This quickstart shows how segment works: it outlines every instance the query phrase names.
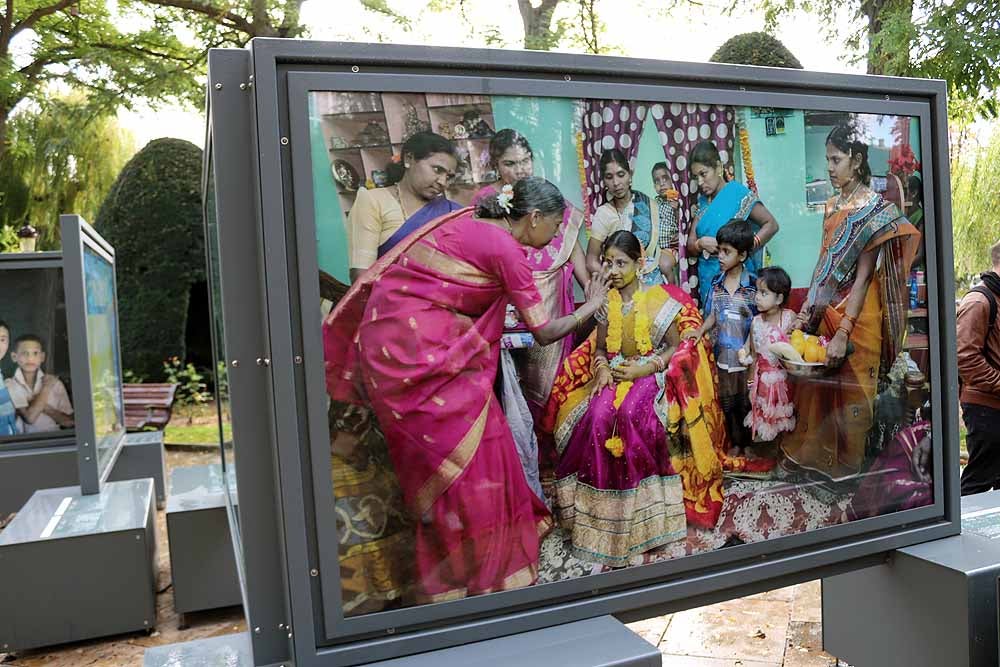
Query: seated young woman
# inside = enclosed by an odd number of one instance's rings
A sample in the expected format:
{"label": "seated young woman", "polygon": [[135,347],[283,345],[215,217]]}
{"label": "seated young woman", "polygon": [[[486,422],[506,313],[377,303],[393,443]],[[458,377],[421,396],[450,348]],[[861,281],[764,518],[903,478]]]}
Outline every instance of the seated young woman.
{"label": "seated young woman", "polygon": [[596,333],[570,356],[554,386],[548,412],[555,415],[555,438],[560,457],[557,473],[555,513],[563,528],[571,534],[573,555],[581,559],[613,566],[626,566],[631,557],[685,537],[687,525],[713,529],[722,507],[722,484],[727,442],[723,416],[717,398],[713,369],[705,339],[681,340],[685,332],[698,329],[702,320],[695,303],[678,287],[671,285],[645,286],[636,278],[642,259],[640,242],[631,231],[619,230],[603,242],[600,255],[612,282],[605,311],[599,315]]}

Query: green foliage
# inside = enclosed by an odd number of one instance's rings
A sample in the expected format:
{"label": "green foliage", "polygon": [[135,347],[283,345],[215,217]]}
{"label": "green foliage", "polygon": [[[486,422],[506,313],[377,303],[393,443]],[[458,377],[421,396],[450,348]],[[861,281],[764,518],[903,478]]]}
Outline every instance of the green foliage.
{"label": "green foliage", "polygon": [[952,218],[954,245],[954,258],[956,281],[960,292],[964,292],[970,277],[990,269],[989,247],[1000,239],[1000,227],[997,216],[1000,187],[1000,129],[996,129],[986,144],[981,146],[969,141],[952,160]]}
{"label": "green foliage", "polygon": [[229,394],[228,372],[224,361],[219,361],[216,365],[216,371],[214,375],[214,380],[218,393],[219,400],[224,402],[228,400]]}
{"label": "green foliage", "polygon": [[212,397],[206,390],[207,386],[204,381],[204,377],[190,362],[185,363],[175,356],[163,361],[163,372],[166,382],[177,384],[175,399],[180,405],[201,404],[209,402]]}
{"label": "green foliage", "polygon": [[115,247],[117,272],[123,365],[146,377],[162,376],[162,360],[174,357],[184,358],[186,323],[191,285],[206,278],[200,187],[202,151],[191,143],[176,139],[158,139],[151,142],[132,158],[122,170],[97,216],[96,228]]}
{"label": "green foliage", "polygon": [[0,253],[9,252],[18,252],[20,248],[18,238],[14,227],[7,225],[0,225]]}
{"label": "green foliage", "polygon": [[125,369],[123,373],[123,383],[130,384],[139,384],[144,382],[148,379],[145,375],[139,374],[130,369]]}
{"label": "green foliage", "polygon": [[[826,40],[842,45],[848,62],[865,61],[868,73],[898,76],[929,77],[947,80],[951,89],[950,103],[972,101],[975,114],[995,117],[999,110],[996,95],[1000,82],[1000,2],[952,2],[943,0],[853,0],[846,2],[830,0],[727,0],[729,13],[742,5],[765,17],[765,31],[772,32],[783,17],[799,11],[812,13]],[[842,29],[845,12],[850,24],[847,30]]]}
{"label": "green foliage", "polygon": [[122,21],[115,3],[72,0],[19,0],[6,3],[7,14],[0,11],[0,108],[0,156],[6,147],[6,121],[22,100],[36,100],[51,82],[74,89],[88,91],[87,102],[97,109],[107,110],[129,105],[137,99],[160,100],[200,100],[203,95],[192,72],[201,62],[201,54],[185,46],[171,30],[164,30],[162,25],[134,20]]}
{"label": "green foliage", "polygon": [[[200,48],[198,71],[202,69],[208,49],[220,47],[242,47],[254,37],[294,38],[304,36],[306,31],[299,21],[301,6],[305,0],[118,0],[123,12],[143,18],[149,25],[171,36],[184,31],[188,40],[192,39]],[[385,2],[374,2],[377,6]]]}
{"label": "green foliage", "polygon": [[751,32],[737,35],[726,41],[710,58],[710,62],[802,69],[802,65],[794,55],[776,38],[766,33],[760,32]]}
{"label": "green foliage", "polygon": [[131,135],[121,129],[112,114],[96,112],[83,93],[71,93],[45,98],[16,114],[8,123],[9,145],[0,170],[0,189],[8,203],[0,214],[0,222],[17,228],[27,221],[39,230],[38,250],[58,249],[58,216],[63,213],[76,213],[92,221],[122,167],[135,150]]}

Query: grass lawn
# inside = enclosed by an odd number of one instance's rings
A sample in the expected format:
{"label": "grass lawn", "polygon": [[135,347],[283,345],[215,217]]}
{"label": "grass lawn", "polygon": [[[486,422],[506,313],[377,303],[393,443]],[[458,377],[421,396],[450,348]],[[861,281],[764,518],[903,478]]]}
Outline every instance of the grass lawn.
{"label": "grass lawn", "polygon": [[[200,405],[181,405],[175,406],[171,419],[164,432],[164,444],[184,444],[217,445],[219,440],[218,429],[218,413],[214,401]],[[224,429],[224,436],[227,441],[232,439],[231,425],[226,423]]]}
{"label": "grass lawn", "polygon": [[[185,444],[218,445],[218,426],[214,424],[175,424],[173,419],[164,431],[164,444]],[[226,440],[231,440],[232,436],[231,426],[227,423],[224,430]]]}

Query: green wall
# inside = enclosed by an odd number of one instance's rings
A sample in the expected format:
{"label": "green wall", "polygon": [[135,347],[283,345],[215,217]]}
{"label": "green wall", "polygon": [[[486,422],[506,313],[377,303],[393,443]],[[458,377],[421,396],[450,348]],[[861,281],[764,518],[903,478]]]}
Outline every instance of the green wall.
{"label": "green wall", "polygon": [[315,110],[314,100],[310,97],[309,108],[309,119],[313,186],[317,241],[318,267],[345,284],[349,284],[347,242],[344,216],[334,182],[330,170],[330,162],[321,128],[321,118]]}
{"label": "green wall", "polygon": [[568,99],[495,96],[491,99],[496,129],[512,128],[522,133],[528,140],[534,152],[534,174],[547,179],[557,186],[567,200],[580,208],[583,199],[577,159],[575,130],[573,120],[575,105],[573,101]]}
{"label": "green wall", "polygon": [[797,110],[785,119],[785,134],[766,137],[765,118],[753,118],[747,113],[747,126],[752,154],[752,160],[760,199],[778,221],[780,231],[768,244],[772,265],[781,266],[789,273],[794,287],[804,287],[808,285],[817,259],[821,240],[822,222],[822,210],[809,208],[805,203],[805,185],[808,173],[822,172],[824,164],[806,166],[806,148],[813,135],[806,133],[803,112]]}

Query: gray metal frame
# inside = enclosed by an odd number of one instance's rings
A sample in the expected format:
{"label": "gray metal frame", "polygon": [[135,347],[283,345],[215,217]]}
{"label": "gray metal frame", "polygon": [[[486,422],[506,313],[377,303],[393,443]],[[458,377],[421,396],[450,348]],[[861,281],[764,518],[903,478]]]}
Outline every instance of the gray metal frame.
{"label": "gray metal frame", "polygon": [[[246,504],[250,497],[241,485],[240,530],[254,525],[283,546],[287,570],[266,572],[246,564],[247,591],[282,577],[295,623],[294,652],[298,665],[348,665],[493,637],[605,614],[635,616],[768,588],[879,560],[887,550],[958,533],[958,424],[956,407],[942,398],[958,390],[954,356],[954,312],[950,305],[952,268],[944,82],[560,54],[273,40],[252,41],[253,78],[221,78],[218,52],[209,88],[216,107],[235,83],[252,84],[254,124],[236,145],[222,146],[219,123],[213,125],[220,233],[225,236],[228,225],[256,223],[254,231],[223,245],[223,285],[239,284],[250,304],[226,290],[225,318],[230,359],[240,359],[237,346],[265,361],[262,374],[232,382],[233,424],[241,482],[248,475],[270,477],[280,495],[256,499],[257,511]],[[345,619],[341,611],[323,382],[306,94],[310,90],[396,90],[638,99],[903,114],[920,117],[925,175],[934,456],[935,503],[931,506],[788,537],[656,564],[496,594]],[[226,134],[243,120],[214,108],[209,118],[226,118]],[[255,430],[237,404],[256,400]],[[247,309],[266,316],[266,331],[249,316]],[[222,199],[244,199],[225,214]],[[244,456],[250,438],[258,455]],[[234,180],[232,171],[252,172]],[[254,549],[244,540],[246,558]]]}
{"label": "gray metal frame", "polygon": [[[100,467],[90,372],[88,333],[86,325],[86,279],[83,263],[84,247],[90,249],[111,264],[114,277],[114,306],[117,312],[117,279],[114,248],[78,215],[60,215],[60,222],[63,251],[63,272],[68,329],[70,341],[70,362],[75,394],[74,418],[81,491],[84,495],[97,494],[111,472],[124,443],[126,431],[123,422],[120,432],[113,434],[112,451],[104,467]],[[117,339],[118,359],[121,360],[120,339]],[[122,402],[121,378],[119,378],[118,393]],[[116,311],[116,325],[119,318]]]}
{"label": "gray metal frame", "polygon": [[[0,452],[7,452],[21,450],[36,450],[46,448],[59,448],[76,444],[75,429],[53,433],[31,434],[0,440]],[[6,270],[45,269],[63,269],[62,253],[58,251],[45,251],[32,253],[0,253],[0,273]]]}
{"label": "gray metal frame", "polygon": [[291,659],[287,574],[276,454],[271,382],[268,376],[269,355],[266,325],[269,305],[264,292],[264,257],[259,198],[261,172],[256,149],[250,52],[235,50],[211,50],[208,58],[208,108],[215,188],[222,277],[223,309],[235,456],[238,460],[236,482],[239,509],[237,513],[227,493],[227,507],[231,524],[238,525],[234,545],[256,665],[278,664]]}

